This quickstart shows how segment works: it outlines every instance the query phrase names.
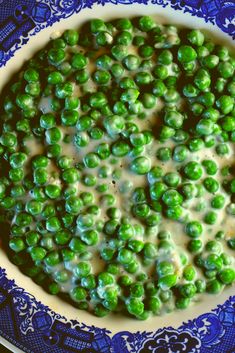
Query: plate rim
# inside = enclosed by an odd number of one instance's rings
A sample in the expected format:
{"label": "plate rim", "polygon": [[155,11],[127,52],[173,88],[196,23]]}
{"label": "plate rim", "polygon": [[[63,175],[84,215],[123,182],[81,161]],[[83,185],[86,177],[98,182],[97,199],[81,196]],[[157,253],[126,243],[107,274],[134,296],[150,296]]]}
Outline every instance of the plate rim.
{"label": "plate rim", "polygon": [[[76,328],[78,324],[82,325],[85,332],[95,332],[95,341],[93,349],[97,352],[110,352],[109,348],[116,353],[120,353],[119,348],[123,346],[123,352],[136,352],[145,353],[149,343],[153,341],[157,343],[161,340],[171,339],[172,336],[176,335],[178,344],[185,338],[194,345],[191,349],[192,353],[200,353],[209,352],[212,346],[221,343],[221,339],[225,337],[230,328],[235,322],[235,296],[232,296],[214,309],[198,317],[183,324],[176,329],[170,326],[160,328],[155,332],[140,332],[134,333],[127,331],[121,331],[117,333],[112,337],[109,330],[89,326],[70,320],[69,323],[71,327],[67,326],[64,330],[68,333],[72,330],[76,333]],[[35,27],[25,36],[22,32],[19,36],[19,41],[3,54],[0,49],[0,68],[5,66],[7,63],[21,47],[27,43],[30,37],[34,36],[46,27],[51,26],[56,22],[68,18],[86,8],[90,8],[94,5],[119,4],[126,5],[145,4],[157,5],[163,7],[169,6],[175,10],[190,14],[203,19],[227,33],[230,37],[235,38],[235,29],[230,31],[225,27],[223,22],[229,9],[235,12],[235,6],[228,1],[210,1],[217,5],[216,10],[209,12],[210,8],[207,0],[202,1],[196,0],[185,0],[183,6],[181,0],[100,0],[96,1],[90,0],[74,0],[70,1],[54,0],[50,1],[46,0],[39,0],[36,4],[44,15],[39,16],[35,8],[32,16],[36,23]],[[7,291],[8,300],[11,295],[17,301],[16,297],[24,298],[25,304],[32,303],[39,309],[30,316],[34,322],[31,327],[34,331],[29,330],[29,326],[26,327],[25,338],[29,333],[38,335],[35,317],[42,315],[41,320],[47,321],[47,331],[52,328],[56,319],[68,323],[67,319],[54,312],[46,306],[39,302],[22,288],[17,286],[14,280],[7,279],[6,270],[0,267],[0,300],[3,288]],[[200,335],[197,331],[203,328],[204,320],[206,320],[211,330],[210,334]],[[35,350],[34,352],[25,347],[21,346],[26,352],[33,353],[40,352]],[[16,346],[20,345],[19,341],[15,341],[9,336],[7,338],[13,340]],[[50,18],[43,17],[48,15],[50,9]],[[22,312],[18,311],[19,317]],[[50,316],[43,316],[43,313]],[[67,7],[62,5],[67,3]],[[235,329],[233,334],[235,338]],[[126,347],[129,345],[130,350]],[[48,325],[51,321],[51,326]],[[46,345],[48,348],[48,341]]]}

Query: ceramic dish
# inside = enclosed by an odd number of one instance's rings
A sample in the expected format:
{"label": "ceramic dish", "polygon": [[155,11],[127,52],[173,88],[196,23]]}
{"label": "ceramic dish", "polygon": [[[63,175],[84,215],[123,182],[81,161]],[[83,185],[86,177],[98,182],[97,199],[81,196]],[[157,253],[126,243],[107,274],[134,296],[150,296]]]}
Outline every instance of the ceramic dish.
{"label": "ceramic dish", "polygon": [[[234,287],[226,290],[219,296],[206,296],[203,301],[182,312],[177,311],[161,317],[156,317],[143,322],[131,319],[119,317],[98,318],[78,310],[56,297],[52,297],[20,272],[0,249],[0,334],[3,343],[15,352],[42,353],[67,353],[71,352],[102,353],[179,353],[183,352],[188,353],[235,353],[235,304]],[[209,0],[151,0],[100,0],[96,1],[90,0],[15,0],[8,1],[0,0],[0,88],[2,88],[12,74],[19,70],[24,61],[32,56],[39,48],[43,47],[52,33],[71,27],[75,28],[88,19],[100,17],[106,19],[147,14],[154,16],[162,23],[182,24],[186,26],[204,29],[210,33],[212,37],[234,47],[235,29],[235,1]]]}

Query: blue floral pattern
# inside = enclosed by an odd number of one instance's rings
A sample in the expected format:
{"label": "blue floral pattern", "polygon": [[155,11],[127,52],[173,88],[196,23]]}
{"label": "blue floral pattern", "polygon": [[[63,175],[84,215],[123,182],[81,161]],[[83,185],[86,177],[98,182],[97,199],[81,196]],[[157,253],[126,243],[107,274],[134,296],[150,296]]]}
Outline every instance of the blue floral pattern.
{"label": "blue floral pattern", "polygon": [[[0,335],[21,348],[24,352],[35,353],[70,353],[74,352],[105,353],[207,353],[235,353],[235,296],[228,299],[224,304],[219,306],[211,312],[201,315],[195,319],[184,323],[178,329],[171,327],[167,327],[159,329],[155,332],[138,332],[132,333],[128,331],[122,331],[113,335],[110,331],[73,320],[68,320],[36,300],[33,296],[16,285],[14,281],[7,278],[5,269],[0,268]],[[26,347],[33,347],[33,351]]]}
{"label": "blue floral pattern", "polygon": [[[110,331],[81,323],[75,320],[69,321],[38,301],[31,295],[16,285],[14,281],[7,278],[5,269],[0,268],[0,335],[27,353],[68,353],[73,352],[106,353],[214,353],[235,353],[235,296],[228,299],[224,304],[219,306],[211,312],[202,315],[181,325],[178,329],[171,327],[162,328],[155,332],[134,332],[122,331],[113,335]],[[28,42],[29,38],[35,35],[43,29],[86,8],[91,8],[95,3],[103,6],[107,3],[131,5],[135,3],[152,4],[163,7],[169,6],[175,10],[189,13],[217,26],[231,37],[235,39],[235,0],[17,0],[13,1],[5,0],[0,0],[0,67],[5,65],[15,52]]]}
{"label": "blue floral pattern", "polygon": [[201,343],[197,337],[193,335],[189,332],[185,330],[181,332],[168,327],[167,329],[160,330],[160,332],[156,334],[150,339],[146,340],[143,345],[143,348],[138,353],[168,353],[174,352],[187,353],[189,352],[194,353],[200,353],[199,348],[201,347]]}
{"label": "blue floral pattern", "polygon": [[184,12],[203,19],[217,26],[224,32],[235,39],[235,4],[234,0],[18,0],[12,1],[4,0],[0,0],[0,67],[4,66],[10,58],[14,55],[15,51],[19,49],[28,42],[29,38],[33,36],[43,29],[62,19],[67,18],[73,14],[79,12],[85,8],[91,8],[94,4],[105,5],[106,3],[130,5],[137,3],[146,5],[151,4],[157,5],[163,7],[169,6],[175,10]]}

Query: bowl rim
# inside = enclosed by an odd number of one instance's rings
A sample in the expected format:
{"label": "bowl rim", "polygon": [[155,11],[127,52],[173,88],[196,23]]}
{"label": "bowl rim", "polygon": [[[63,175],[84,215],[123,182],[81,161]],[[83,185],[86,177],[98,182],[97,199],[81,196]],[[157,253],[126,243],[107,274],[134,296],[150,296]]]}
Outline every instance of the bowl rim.
{"label": "bowl rim", "polygon": [[[28,43],[24,45],[24,48],[20,50],[16,50],[7,65],[0,68],[0,73],[2,78],[1,82],[2,86],[9,76],[9,72],[13,72],[18,71],[21,65],[22,61],[21,56],[23,52],[32,54],[35,49],[33,49],[35,38],[33,33]],[[221,29],[215,27],[215,23],[209,21],[206,25],[204,21],[207,19],[197,18],[197,26],[207,28],[215,33],[215,36],[221,39],[223,38],[228,45],[234,44],[230,35],[230,39],[227,33],[221,33]],[[164,22],[164,14],[166,10],[168,14],[165,18],[169,18],[169,11],[172,11],[172,14],[176,23],[180,23],[182,20],[181,16],[183,12],[178,12],[178,17],[175,13],[174,7],[167,7],[171,1],[166,1],[159,0],[155,1],[154,5],[158,5],[158,11]],[[232,292],[226,292],[226,296],[221,296],[217,306],[214,310],[217,314],[221,308],[221,304],[225,306],[223,309],[230,308],[235,298],[230,297],[227,301],[225,301],[229,296]],[[48,24],[59,30],[66,24],[70,24],[72,18],[66,15],[66,18],[61,17],[60,20],[63,19],[63,21],[61,21]],[[138,327],[142,330],[146,327],[146,323],[142,323],[137,327],[132,323],[130,324],[136,327],[132,330],[130,326],[129,328],[130,322],[125,326],[124,324],[123,329],[127,329],[123,332],[137,331]],[[37,33],[37,41],[40,42],[45,35],[47,35],[53,29],[45,27],[42,32],[41,29]],[[117,13],[124,10],[125,8],[125,13],[128,13],[127,5],[120,4],[118,6],[120,10],[117,11],[117,7],[115,9],[114,14],[112,14],[112,17],[117,17]],[[147,4],[140,4],[136,5],[136,2],[132,1],[129,5],[135,4],[134,12],[138,13],[142,7]],[[96,8],[98,12],[98,7],[102,6],[103,4],[92,6],[92,9],[86,8],[81,11],[84,13],[87,11],[87,15],[91,11],[96,10]],[[13,268],[9,271],[10,265],[5,262],[9,278],[14,278],[15,276],[11,277],[14,272]],[[161,332],[158,330],[167,330],[167,328],[160,319],[157,332]],[[188,323],[181,325],[178,330],[173,329],[173,330],[181,332],[183,326],[188,332],[192,332],[188,329],[189,322]],[[28,283],[26,287],[27,291],[21,287],[16,286],[27,296],[28,288],[30,288],[32,284]],[[34,291],[36,298],[41,298],[40,289],[36,287]],[[114,4],[106,3],[105,6],[105,10],[110,11],[109,7],[113,8],[113,6],[117,6]],[[209,311],[216,306],[209,301],[207,303],[207,307]],[[22,279],[20,273],[17,273],[17,282],[20,284]],[[212,314],[203,310],[202,315],[207,315],[208,318]],[[112,330],[112,333],[116,333],[114,336],[118,334],[118,329],[121,329],[117,327],[115,330]],[[73,14],[73,17],[77,17],[77,21],[79,20],[77,16],[77,11],[75,10]],[[192,14],[185,11],[184,16],[190,16],[190,19]],[[189,316],[195,321],[195,315],[191,313]],[[104,321],[99,319],[99,326],[103,325]],[[4,274],[5,281],[10,281]],[[0,252],[1,260],[4,255]],[[187,7],[180,9],[182,11],[187,9]],[[150,5],[148,3],[149,7],[149,12],[151,13]],[[180,322],[182,323],[182,320],[179,315]],[[133,8],[131,9],[129,8],[133,14]],[[121,10],[121,5],[124,8]],[[107,14],[108,18],[111,16]],[[35,302],[37,301],[34,299],[32,300]],[[201,311],[197,309],[198,313]],[[32,298],[31,294],[28,295]],[[35,48],[38,46],[35,44]],[[171,324],[168,328],[170,327],[172,328]],[[153,329],[156,329],[155,325]],[[38,292],[40,294],[38,297]],[[179,324],[174,324],[174,326]],[[1,290],[1,284],[0,287]],[[107,324],[104,325],[107,326]]]}

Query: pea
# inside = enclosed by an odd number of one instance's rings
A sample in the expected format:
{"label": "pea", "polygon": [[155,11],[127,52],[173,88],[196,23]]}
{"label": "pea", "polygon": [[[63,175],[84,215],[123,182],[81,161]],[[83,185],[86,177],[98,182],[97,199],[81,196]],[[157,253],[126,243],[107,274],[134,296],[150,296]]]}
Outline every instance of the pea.
{"label": "pea", "polygon": [[195,30],[197,29],[190,31],[187,36],[188,40],[194,45],[199,46],[199,47],[203,45],[204,41],[204,37],[203,33],[199,30]]}
{"label": "pea", "polygon": [[220,243],[213,240],[209,241],[208,241],[205,247],[207,251],[215,253],[220,253],[221,251],[221,247]]}
{"label": "pea", "polygon": [[233,251],[235,248],[235,239],[233,238],[229,239],[228,239],[227,243],[230,249],[231,248]]}
{"label": "pea", "polygon": [[183,200],[183,198],[176,190],[172,189],[167,189],[169,190],[165,191],[162,197],[163,202],[168,206],[174,206],[182,204]]}
{"label": "pea", "polygon": [[211,206],[214,208],[219,209],[223,208],[223,207],[225,203],[225,197],[222,195],[216,195],[211,201]]}
{"label": "pea", "polygon": [[180,286],[179,290],[181,295],[186,298],[192,298],[196,293],[196,286],[192,283],[188,283],[186,284],[185,284],[181,286]]}
{"label": "pea", "polygon": [[192,221],[188,223],[187,224],[185,230],[187,235],[193,238],[197,238],[201,235],[203,231],[203,227],[202,227],[201,223],[200,223],[197,221]]}
{"label": "pea", "polygon": [[196,180],[200,179],[203,173],[203,171],[201,165],[197,162],[190,161],[192,162],[188,162],[184,168],[184,172],[187,178],[191,180]]}
{"label": "pea", "polygon": [[65,183],[70,184],[72,184],[79,180],[80,175],[77,169],[73,168],[68,168],[64,171],[63,171],[62,175],[62,179],[63,179]]}
{"label": "pea", "polygon": [[184,118],[182,114],[178,112],[173,110],[170,110],[166,112],[164,119],[165,124],[175,129],[178,129],[182,127],[184,120]]}
{"label": "pea", "polygon": [[208,177],[204,179],[203,184],[208,192],[213,193],[215,193],[219,188],[219,184],[215,179],[211,177]]}
{"label": "pea", "polygon": [[235,279],[235,273],[234,269],[230,268],[229,268],[222,270],[219,274],[219,278],[222,283],[227,285],[232,284],[232,283]]}
{"label": "pea", "polygon": [[208,282],[206,287],[206,291],[211,294],[217,294],[221,291],[222,287],[222,286],[218,280],[214,279],[215,280],[212,280]]}
{"label": "pea", "polygon": [[158,283],[159,287],[163,290],[165,291],[166,290],[170,288],[175,286],[177,281],[177,275],[175,274],[171,274],[164,276],[160,278],[159,277]]}
{"label": "pea", "polygon": [[157,158],[160,160],[165,162],[170,160],[171,158],[171,153],[172,153],[170,148],[166,147],[160,147],[157,151]]}
{"label": "pea", "polygon": [[33,247],[30,251],[30,253],[31,257],[34,262],[43,260],[45,258],[46,254],[46,250],[44,248],[40,247]]}
{"label": "pea", "polygon": [[137,174],[141,175],[146,174],[150,171],[151,167],[151,165],[150,160],[146,157],[138,157],[132,161],[130,165],[130,169],[136,174]]}
{"label": "pea", "polygon": [[173,264],[171,262],[163,261],[159,263],[157,263],[156,268],[157,273],[160,277],[165,276],[171,274],[173,274],[175,269],[174,268]]}
{"label": "pea", "polygon": [[144,310],[144,306],[143,302],[139,299],[138,298],[134,298],[130,297],[132,298],[127,299],[126,306],[127,304],[127,309],[129,313],[135,316],[141,315],[142,314]]}
{"label": "pea", "polygon": [[147,32],[151,30],[151,29],[155,27],[155,24],[152,18],[148,16],[142,16],[139,20],[139,27],[141,31]]}
{"label": "pea", "polygon": [[210,211],[206,213],[204,217],[204,220],[206,224],[210,224],[211,225],[216,223],[217,219],[217,215],[214,211]]}
{"label": "pea", "polygon": [[182,45],[178,50],[177,56],[178,54],[178,60],[182,63],[187,63],[192,61],[196,59],[197,55],[196,51],[190,46],[184,45]]}
{"label": "pea", "polygon": [[189,152],[186,146],[184,145],[179,145],[175,147],[173,153],[172,159],[175,161],[180,163],[181,162],[185,161],[188,156]]}
{"label": "pea", "polygon": [[183,271],[183,277],[188,281],[193,281],[196,275],[196,271],[194,267],[191,265],[189,265],[185,267]]}
{"label": "pea", "polygon": [[44,261],[47,266],[52,266],[52,267],[57,265],[59,264],[61,260],[60,259],[59,253],[57,251],[53,251],[46,255],[46,258],[45,256]]}
{"label": "pea", "polygon": [[134,229],[132,225],[127,223],[128,224],[121,224],[118,230],[118,235],[121,240],[127,240],[133,237],[134,233]]}
{"label": "pea", "polygon": [[20,252],[25,249],[25,245],[23,240],[21,238],[15,237],[17,238],[12,238],[9,243],[9,247],[15,252],[17,253]]}
{"label": "pea", "polygon": [[203,165],[205,169],[207,174],[212,175],[216,174],[218,170],[218,166],[217,165],[214,161],[210,160],[204,160],[202,161],[202,165]]}
{"label": "pea", "polygon": [[175,303],[176,308],[179,309],[185,309],[189,306],[190,302],[190,298],[178,298]]}
{"label": "pea", "polygon": [[229,114],[232,110],[234,106],[234,98],[233,98],[230,96],[226,95],[222,95],[216,102],[216,106],[218,107],[222,114]]}

